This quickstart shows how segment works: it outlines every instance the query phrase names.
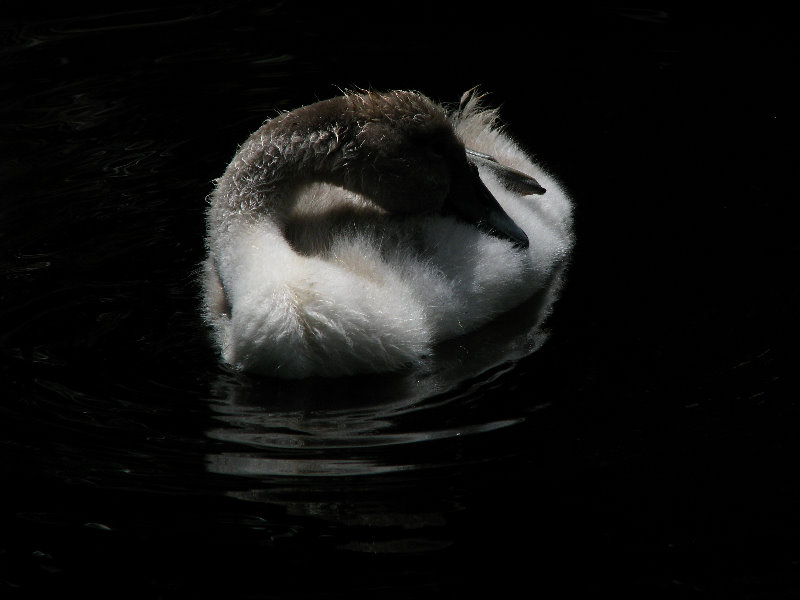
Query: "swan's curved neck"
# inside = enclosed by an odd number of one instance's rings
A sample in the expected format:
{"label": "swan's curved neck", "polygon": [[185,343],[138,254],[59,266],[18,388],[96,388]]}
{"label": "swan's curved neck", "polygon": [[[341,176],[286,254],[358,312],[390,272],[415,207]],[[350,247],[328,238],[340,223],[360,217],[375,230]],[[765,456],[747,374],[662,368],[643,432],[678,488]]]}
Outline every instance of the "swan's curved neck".
{"label": "swan's curved neck", "polygon": [[349,158],[355,155],[355,141],[354,128],[358,127],[357,119],[344,96],[304,107],[277,117],[266,123],[247,140],[219,182],[215,193],[214,204],[220,208],[241,213],[280,212],[282,198],[288,197],[291,188],[314,181],[321,181],[344,186]]}

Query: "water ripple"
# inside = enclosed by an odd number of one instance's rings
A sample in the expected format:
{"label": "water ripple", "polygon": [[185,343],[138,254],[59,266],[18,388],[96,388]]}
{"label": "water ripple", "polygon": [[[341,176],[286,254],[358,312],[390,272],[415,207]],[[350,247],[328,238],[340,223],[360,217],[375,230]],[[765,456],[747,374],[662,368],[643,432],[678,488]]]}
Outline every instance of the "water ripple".
{"label": "water ripple", "polygon": [[525,419],[521,417],[516,419],[509,419],[450,428],[416,432],[377,434],[360,434],[347,436],[337,435],[316,435],[312,432],[303,431],[244,433],[231,429],[218,429],[207,432],[208,436],[213,439],[244,444],[256,448],[269,449],[300,448],[329,450],[347,448],[369,448],[400,445],[439,440],[494,431],[520,423]]}
{"label": "water ripple", "polygon": [[[540,324],[549,307],[550,298],[538,297],[485,328],[442,346],[429,363],[400,373],[333,380],[277,381],[225,372],[218,380],[214,396],[209,401],[215,425],[206,431],[206,437],[224,444],[217,453],[207,455],[206,466],[211,472],[262,479],[278,477],[346,477],[358,475],[381,475],[412,470],[433,469],[488,460],[496,453],[503,453],[503,433],[524,422],[531,403],[504,402],[506,387],[518,360],[536,350],[547,337]],[[471,454],[471,447],[483,448]]]}

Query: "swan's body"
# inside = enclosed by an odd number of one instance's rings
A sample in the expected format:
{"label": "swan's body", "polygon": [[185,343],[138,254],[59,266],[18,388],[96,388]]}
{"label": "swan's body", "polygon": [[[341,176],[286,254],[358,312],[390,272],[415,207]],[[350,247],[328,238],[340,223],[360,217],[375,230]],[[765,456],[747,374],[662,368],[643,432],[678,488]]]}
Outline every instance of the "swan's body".
{"label": "swan's body", "polygon": [[[409,92],[352,94],[311,105],[269,120],[244,143],[214,190],[209,211],[204,289],[206,314],[225,362],[244,370],[284,377],[330,376],[393,370],[431,354],[436,343],[471,331],[553,285],[554,277],[566,261],[572,248],[571,205],[559,186],[495,126],[495,113],[478,109],[476,98],[465,98],[460,109],[452,115],[420,94]],[[543,196],[523,195],[542,192],[533,176],[548,190]]]}

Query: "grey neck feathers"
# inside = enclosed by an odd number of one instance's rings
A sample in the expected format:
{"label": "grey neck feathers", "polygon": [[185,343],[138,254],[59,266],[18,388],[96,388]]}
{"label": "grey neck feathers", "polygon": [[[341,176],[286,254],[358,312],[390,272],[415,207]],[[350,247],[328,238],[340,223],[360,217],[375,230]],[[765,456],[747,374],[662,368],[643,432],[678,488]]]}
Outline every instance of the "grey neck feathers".
{"label": "grey neck feathers", "polygon": [[217,185],[209,214],[212,221],[218,223],[242,216],[258,218],[262,213],[278,219],[291,208],[288,204],[298,186],[314,182],[326,182],[368,195],[387,194],[381,184],[383,175],[375,160],[386,153],[386,147],[403,140],[403,132],[427,124],[449,127],[445,112],[419,93],[398,91],[384,94],[380,93],[348,94],[312,104],[282,115],[266,123],[243,144]]}
{"label": "grey neck feathers", "polygon": [[311,181],[323,181],[339,185],[344,183],[349,158],[355,153],[355,136],[352,130],[356,125],[342,97],[308,106],[280,116],[263,125],[241,146],[235,158],[219,182],[213,198],[214,206],[224,210],[243,213],[270,212],[281,207],[265,205],[280,203],[282,190]]}

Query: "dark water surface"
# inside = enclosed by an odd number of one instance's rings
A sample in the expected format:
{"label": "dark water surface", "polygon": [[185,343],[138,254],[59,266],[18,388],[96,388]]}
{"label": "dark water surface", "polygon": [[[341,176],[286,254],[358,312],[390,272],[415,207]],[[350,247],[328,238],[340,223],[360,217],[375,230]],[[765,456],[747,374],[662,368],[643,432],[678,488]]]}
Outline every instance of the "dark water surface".
{"label": "dark water surface", "polygon": [[[800,596],[800,516],[798,512],[798,402],[790,366],[797,297],[787,282],[795,277],[797,238],[789,211],[796,202],[793,99],[796,41],[779,17],[624,9],[580,13],[543,9],[527,16],[501,4],[490,17],[465,10],[381,15],[248,4],[62,9],[44,15],[22,5],[0,16],[0,225],[2,400],[0,404],[0,597],[52,598],[74,592],[86,597],[193,598],[445,597],[470,591],[505,599],[521,586],[531,598],[606,593],[639,597],[787,598]],[[195,272],[202,257],[204,199],[240,143],[270,114],[337,94],[337,87],[414,88],[451,103],[477,83],[491,93],[516,137],[562,178],[575,199],[578,245],[565,289],[545,329],[523,343],[503,345],[503,333],[528,326],[516,312],[495,327],[444,349],[447,360],[430,371],[332,381],[281,382],[231,373],[217,363],[199,318]]]}

